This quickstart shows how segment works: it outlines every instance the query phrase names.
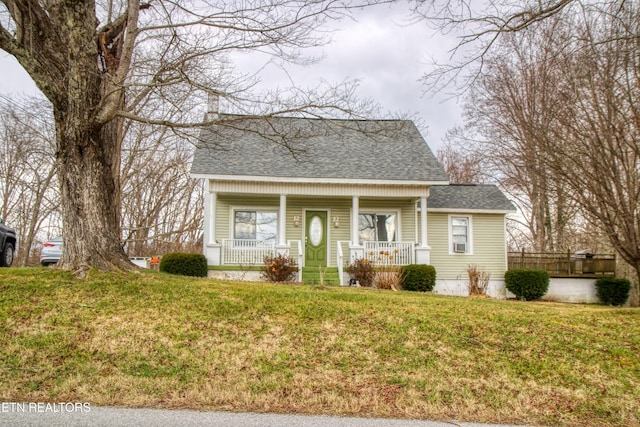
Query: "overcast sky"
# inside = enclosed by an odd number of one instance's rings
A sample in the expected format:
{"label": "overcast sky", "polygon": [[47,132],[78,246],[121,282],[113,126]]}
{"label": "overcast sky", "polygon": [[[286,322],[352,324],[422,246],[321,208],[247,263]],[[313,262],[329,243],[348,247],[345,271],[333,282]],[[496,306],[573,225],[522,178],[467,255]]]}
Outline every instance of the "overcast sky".
{"label": "overcast sky", "polygon": [[[386,111],[414,113],[421,123],[423,135],[434,152],[438,149],[447,130],[461,123],[460,109],[455,100],[448,100],[444,94],[434,98],[424,95],[424,89],[420,81],[421,76],[430,69],[429,62],[432,57],[441,62],[448,59],[454,40],[440,36],[434,36],[424,23],[406,25],[409,11],[402,1],[391,6],[385,5],[355,13],[357,21],[345,20],[337,24],[340,29],[332,34],[332,43],[319,50],[325,57],[320,63],[305,67],[289,67],[288,72],[299,85],[313,86],[322,79],[331,82],[340,82],[346,79],[355,79],[359,81],[358,96],[372,99]],[[7,95],[23,93],[29,95],[39,92],[29,77],[12,57],[0,51],[0,93]],[[286,74],[275,66],[266,69],[263,79],[265,85],[286,85],[288,81]],[[240,70],[260,66],[260,62],[248,55],[238,58],[237,65]]]}

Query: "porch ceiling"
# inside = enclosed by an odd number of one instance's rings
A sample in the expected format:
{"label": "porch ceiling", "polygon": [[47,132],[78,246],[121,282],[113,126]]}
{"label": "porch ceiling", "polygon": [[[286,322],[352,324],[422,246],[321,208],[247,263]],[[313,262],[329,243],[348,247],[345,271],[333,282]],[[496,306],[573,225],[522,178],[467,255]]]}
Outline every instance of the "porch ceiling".
{"label": "porch ceiling", "polygon": [[267,182],[233,181],[227,181],[209,180],[209,187],[210,191],[218,193],[257,194],[271,194],[275,195],[284,194],[291,196],[316,196],[339,197],[350,197],[354,196],[365,197],[396,198],[414,198],[427,197],[429,193],[429,186],[424,184],[418,185],[405,184],[401,185],[385,183],[376,184],[372,183],[362,184],[315,183]]}

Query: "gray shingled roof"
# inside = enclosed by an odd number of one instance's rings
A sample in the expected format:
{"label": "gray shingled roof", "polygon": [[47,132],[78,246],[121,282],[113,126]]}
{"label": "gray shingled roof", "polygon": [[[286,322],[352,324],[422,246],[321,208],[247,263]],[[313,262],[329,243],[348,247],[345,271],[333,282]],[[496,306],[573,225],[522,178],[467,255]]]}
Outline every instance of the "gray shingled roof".
{"label": "gray shingled roof", "polygon": [[407,120],[371,120],[366,121],[344,120],[326,120],[284,117],[260,118],[248,118],[240,116],[223,116],[220,124],[203,129],[190,172],[195,175],[206,175],[272,177],[286,177],[308,179],[338,179],[420,181],[429,182],[447,182],[448,178],[414,124]]}
{"label": "gray shingled roof", "polygon": [[451,185],[437,185],[430,187],[430,193],[427,203],[428,209],[496,210],[501,211],[515,211],[515,207],[496,185],[477,184],[453,184]]}

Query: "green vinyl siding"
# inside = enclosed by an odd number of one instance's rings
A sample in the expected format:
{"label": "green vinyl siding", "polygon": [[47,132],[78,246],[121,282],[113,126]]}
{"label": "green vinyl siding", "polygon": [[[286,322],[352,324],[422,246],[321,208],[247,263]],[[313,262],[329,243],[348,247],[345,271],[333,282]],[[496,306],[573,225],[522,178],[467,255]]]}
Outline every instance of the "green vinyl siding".
{"label": "green vinyl siding", "polygon": [[[506,269],[504,219],[504,214],[458,214],[454,216],[469,216],[471,220],[471,254],[452,254],[449,248],[449,213],[432,212],[428,214],[428,244],[431,248],[431,263],[436,269],[438,279],[466,279],[466,268],[472,264],[487,269],[493,278],[502,278]],[[337,241],[350,241],[350,228],[352,199],[341,197],[308,197],[289,195],[287,199],[286,222],[286,240],[303,242],[304,236],[304,213],[308,210],[322,210],[328,213],[327,247],[328,251],[328,266],[335,267]],[[217,198],[216,213],[216,240],[233,239],[233,209],[267,209],[279,211],[280,199],[278,195],[237,195],[219,194]],[[374,199],[360,198],[359,209],[361,213],[376,213],[393,212],[398,214],[398,241],[420,243],[419,238],[420,234],[419,213],[415,209],[414,201],[409,199]],[[297,256],[297,245],[292,244],[291,256]],[[295,216],[300,218],[299,226],[294,225]],[[335,216],[339,219],[338,227],[333,226]]]}
{"label": "green vinyl siding", "polygon": [[455,214],[456,217],[463,216],[469,217],[471,221],[471,254],[465,254],[451,253],[449,235],[449,213],[429,213],[427,221],[428,225],[428,242],[431,249],[431,264],[436,268],[437,278],[442,279],[466,279],[467,275],[466,269],[470,265],[476,265],[490,272],[493,279],[503,278],[506,267],[505,240],[505,216],[501,214]]}

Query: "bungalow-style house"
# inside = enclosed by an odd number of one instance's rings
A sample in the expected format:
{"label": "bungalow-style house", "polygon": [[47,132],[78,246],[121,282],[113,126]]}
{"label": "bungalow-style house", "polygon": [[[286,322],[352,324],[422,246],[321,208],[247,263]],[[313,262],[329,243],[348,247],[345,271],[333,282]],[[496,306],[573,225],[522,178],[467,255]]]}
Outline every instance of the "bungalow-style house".
{"label": "bungalow-style house", "polygon": [[330,120],[284,117],[258,117],[219,115],[219,123],[203,130],[194,158],[190,174],[205,181],[204,250],[212,277],[257,279],[266,254],[286,253],[297,260],[302,281],[347,284],[349,279],[344,267],[357,258],[371,258],[373,262],[400,265],[419,263],[434,265],[437,275],[436,293],[465,294],[467,287],[467,266],[474,264],[490,272],[492,278],[491,295],[504,296],[504,273],[506,269],[505,216],[516,209],[494,185],[449,185],[448,178],[413,122],[406,120]]}

